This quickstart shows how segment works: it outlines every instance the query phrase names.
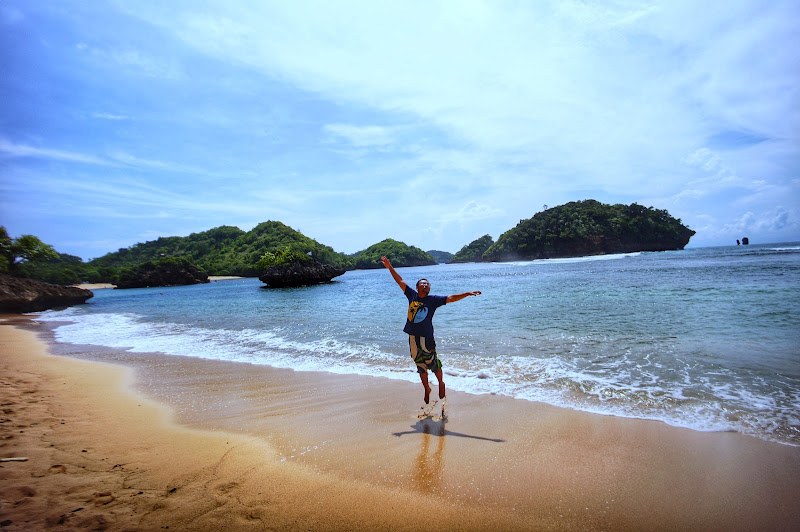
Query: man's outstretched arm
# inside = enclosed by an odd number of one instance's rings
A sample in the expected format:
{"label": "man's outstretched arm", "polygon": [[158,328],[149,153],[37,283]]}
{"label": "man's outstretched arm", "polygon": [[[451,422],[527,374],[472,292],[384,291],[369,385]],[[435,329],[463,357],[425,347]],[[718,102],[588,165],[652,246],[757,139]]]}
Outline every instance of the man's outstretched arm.
{"label": "man's outstretched arm", "polygon": [[452,295],[447,296],[446,303],[451,303],[465,298],[471,296],[477,296],[482,293],[479,291],[472,291],[463,293]]}
{"label": "man's outstretched arm", "polygon": [[404,292],[407,285],[400,275],[396,271],[392,266],[387,258],[385,256],[381,258],[383,264],[390,272],[393,278]]}

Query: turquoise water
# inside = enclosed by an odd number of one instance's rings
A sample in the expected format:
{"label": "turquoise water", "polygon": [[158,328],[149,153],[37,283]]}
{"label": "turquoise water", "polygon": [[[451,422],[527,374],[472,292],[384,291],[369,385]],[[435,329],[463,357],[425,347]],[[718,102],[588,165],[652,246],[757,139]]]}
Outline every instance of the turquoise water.
{"label": "turquoise water", "polygon": [[[432,293],[444,295],[479,289],[484,294],[441,307],[435,317],[437,343],[448,387],[466,392],[499,394],[598,413],[657,420],[699,430],[731,430],[782,443],[800,445],[800,243],[791,243],[508,263],[449,265],[398,269],[410,284],[424,276],[432,282]],[[122,348],[134,353],[151,352],[337,373],[373,375],[418,382],[403,330],[407,301],[387,270],[349,271],[332,284],[294,289],[265,290],[257,279],[226,280],[198,286],[126,290],[97,290],[87,305],[45,313],[40,320],[56,322],[55,337],[60,342]]]}

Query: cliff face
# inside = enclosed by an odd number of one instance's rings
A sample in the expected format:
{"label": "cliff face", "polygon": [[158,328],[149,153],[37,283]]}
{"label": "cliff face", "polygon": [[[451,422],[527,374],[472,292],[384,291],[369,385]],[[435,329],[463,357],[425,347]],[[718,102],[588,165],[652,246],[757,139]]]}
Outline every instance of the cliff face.
{"label": "cliff face", "polygon": [[84,303],[94,295],[91,291],[75,287],[57,285],[26,279],[13,277],[5,274],[0,274],[0,311],[17,313],[36,312],[51,309],[58,309]]}
{"label": "cliff face", "polygon": [[624,253],[666,251],[683,249],[689,242],[690,236],[675,239],[652,241],[641,239],[622,239],[618,237],[607,237],[603,235],[593,235],[581,241],[565,242],[558,243],[551,249],[537,251],[531,254],[526,254],[521,258],[531,260],[545,258],[563,258]]}
{"label": "cliff face", "polygon": [[315,262],[294,263],[283,265],[272,266],[266,269],[258,278],[270,288],[297,287],[331,282],[332,279],[345,273],[344,269],[339,268],[314,261]]}

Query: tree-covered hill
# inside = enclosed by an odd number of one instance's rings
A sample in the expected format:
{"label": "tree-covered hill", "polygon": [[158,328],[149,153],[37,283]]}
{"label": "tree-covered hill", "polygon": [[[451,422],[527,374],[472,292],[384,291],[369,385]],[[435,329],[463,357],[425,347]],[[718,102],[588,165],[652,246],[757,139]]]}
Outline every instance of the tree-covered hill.
{"label": "tree-covered hill", "polygon": [[124,268],[119,275],[116,287],[121,289],[130,288],[171,286],[179,286],[210,282],[207,273],[199,270],[187,258],[165,257],[155,261],[148,261],[139,265],[132,269]]}
{"label": "tree-covered hill", "polygon": [[319,262],[345,268],[351,264],[347,257],[287,226],[278,221],[268,221],[258,225],[247,233],[235,227],[223,226],[205,232],[192,234],[187,237],[163,237],[153,241],[132,246],[90,261],[88,265],[100,268],[105,267],[134,266],[144,262],[166,256],[187,258],[199,268],[213,275],[225,275],[256,276],[260,273],[257,269],[256,264],[266,252],[275,252],[287,247],[303,253],[308,253]]}
{"label": "tree-covered hill", "polygon": [[[437,264],[441,259],[405,243],[387,239],[351,256],[337,252],[278,221],[267,221],[246,232],[236,227],[223,226],[184,237],[165,237],[121,249],[85,263],[78,257],[59,253],[29,234],[12,240],[0,226],[0,271],[58,284],[74,284],[85,281],[115,283],[121,274],[149,261],[170,257],[187,259],[198,268],[213,276],[234,275],[253,277],[260,275],[258,263],[266,253],[289,251],[308,255],[321,263],[344,269],[369,269],[382,267],[380,257],[386,255],[397,267]],[[463,247],[453,258],[452,262],[524,260],[642,251],[657,251],[683,248],[695,233],[665,211],[637,205],[608,205],[592,200],[573,202],[538,213],[500,236],[495,243],[488,234]]]}
{"label": "tree-covered hill", "polygon": [[453,263],[480,262],[484,253],[494,242],[491,236],[487,234],[462,247],[453,257],[451,261]]}
{"label": "tree-covered hill", "polygon": [[429,250],[425,252],[432,256],[436,262],[441,264],[444,263],[448,263],[453,259],[453,254],[445,251],[435,250]]}
{"label": "tree-covered hill", "polygon": [[695,232],[670,215],[666,210],[647,208],[635,203],[628,205],[619,204],[613,205],[603,204],[595,200],[585,200],[566,204],[538,213],[529,219],[523,220],[514,228],[504,233],[483,255],[484,261],[525,260],[645,251],[659,251],[683,249]]}
{"label": "tree-covered hill", "polygon": [[381,257],[386,256],[395,267],[430,265],[437,264],[436,260],[430,255],[415,246],[409,246],[404,243],[391,239],[387,239],[351,256],[353,260],[356,269],[371,269],[382,268]]}
{"label": "tree-covered hill", "polygon": [[56,252],[56,256],[44,262],[29,262],[21,265],[20,270],[21,276],[50,283],[64,285],[77,284],[85,280],[92,282],[103,282],[102,276],[97,270],[89,268],[80,257]]}
{"label": "tree-covered hill", "polygon": [[268,252],[275,252],[288,248],[311,256],[321,263],[349,269],[354,264],[351,259],[277,221],[267,221],[246,232],[236,227],[223,226],[184,237],[163,237],[116,251],[84,263],[77,257],[59,254],[47,263],[25,264],[22,272],[26,277],[62,284],[72,284],[84,281],[115,283],[121,274],[150,261],[157,261],[165,257],[184,258],[210,275],[234,275],[255,277],[259,275],[257,263]]}
{"label": "tree-covered hill", "polygon": [[86,264],[99,270],[108,269],[114,270],[123,267],[132,268],[149,261],[154,261],[164,257],[180,257],[189,259],[196,266],[213,275],[238,275],[233,273],[216,273],[222,271],[230,272],[238,269],[242,263],[238,253],[231,253],[230,250],[235,247],[238,240],[248,234],[238,228],[230,226],[221,226],[199,233],[193,233],[186,237],[161,237],[155,240],[136,244],[128,248],[123,248],[90,261]]}

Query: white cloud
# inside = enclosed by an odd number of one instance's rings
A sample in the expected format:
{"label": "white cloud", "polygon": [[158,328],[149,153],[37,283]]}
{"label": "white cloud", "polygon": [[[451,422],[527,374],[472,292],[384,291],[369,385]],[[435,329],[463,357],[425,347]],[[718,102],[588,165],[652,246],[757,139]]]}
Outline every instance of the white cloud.
{"label": "white cloud", "polygon": [[[116,0],[113,4],[91,9],[75,3],[69,19],[49,7],[19,9],[33,20],[43,11],[65,31],[48,33],[52,51],[62,44],[64,64],[48,65],[50,54],[32,57],[53,82],[43,90],[41,120],[17,120],[26,126],[0,140],[0,155],[12,165],[36,164],[38,159],[112,167],[116,180],[125,172],[155,189],[120,190],[121,204],[200,218],[204,212],[256,221],[270,218],[320,230],[334,247],[360,250],[398,230],[412,244],[416,233],[445,249],[457,249],[476,235],[500,233],[546,204],[591,198],[664,207],[694,228],[727,242],[720,228],[740,228],[744,211],[774,230],[782,218],[770,210],[784,204],[786,235],[798,217],[800,120],[797,91],[800,68],[794,53],[800,9],[793,0],[758,1],[620,0],[605,2],[484,0],[334,3],[305,0],[291,2]],[[423,201],[435,209],[431,231],[408,224],[407,206]],[[72,138],[97,149],[101,156],[41,146],[76,146]],[[105,173],[82,168],[89,188],[109,181]],[[17,90],[44,82],[35,75]],[[63,80],[76,82],[61,90]]]}
{"label": "white cloud", "polygon": [[[455,4],[354,4],[343,10],[339,5],[293,3],[276,5],[228,4],[218,12],[175,9],[167,19],[146,8],[143,15],[162,25],[170,25],[189,44],[216,57],[253,66],[269,75],[331,98],[393,112],[408,112],[423,118],[476,152],[491,153],[497,158],[513,158],[526,166],[555,165],[571,168],[572,179],[579,183],[617,182],[622,190],[646,177],[659,179],[657,170],[680,153],[687,153],[705,134],[685,112],[680,92],[686,88],[672,51],[682,45],[641,36],[636,25],[658,10],[618,4],[601,9],[578,3],[547,5],[462,2]],[[389,142],[382,131],[352,130],[350,140],[357,146],[375,146]]]}
{"label": "white cloud", "polygon": [[56,149],[40,148],[14,143],[0,138],[0,156],[13,157],[26,157],[57,160],[71,162],[99,165],[107,165],[111,163],[100,158],[91,155]]}
{"label": "white cloud", "polygon": [[166,54],[157,56],[147,52],[143,49],[131,47],[113,47],[105,48],[93,47],[83,41],[75,45],[76,49],[96,63],[103,64],[109,69],[112,65],[116,68],[126,72],[150,78],[177,80],[183,78],[184,74],[179,65]]}
{"label": "white cloud", "polygon": [[116,163],[138,169],[152,171],[159,173],[177,173],[192,174],[198,176],[216,175],[203,168],[186,165],[179,162],[171,161],[164,161],[144,158],[136,156],[121,150],[112,150],[107,153],[108,158]]}
{"label": "white cloud", "polygon": [[118,120],[128,120],[131,118],[124,115],[120,115],[109,113],[97,112],[92,114],[93,119],[94,118],[117,121]]}
{"label": "white cloud", "polygon": [[760,214],[756,214],[749,211],[744,213],[731,223],[725,225],[725,230],[732,233],[769,234],[781,231],[792,223],[796,224],[798,222],[792,222],[790,214],[787,210],[779,206],[767,212]]}
{"label": "white cloud", "polygon": [[324,126],[324,131],[335,139],[342,139],[348,143],[356,147],[366,147],[385,146],[393,144],[397,139],[398,128],[379,126],[357,126],[349,124],[328,124]]}
{"label": "white cloud", "polygon": [[489,219],[503,215],[504,211],[476,201],[470,201],[457,211],[446,213],[438,219],[443,223],[452,223],[457,222],[464,223]]}

